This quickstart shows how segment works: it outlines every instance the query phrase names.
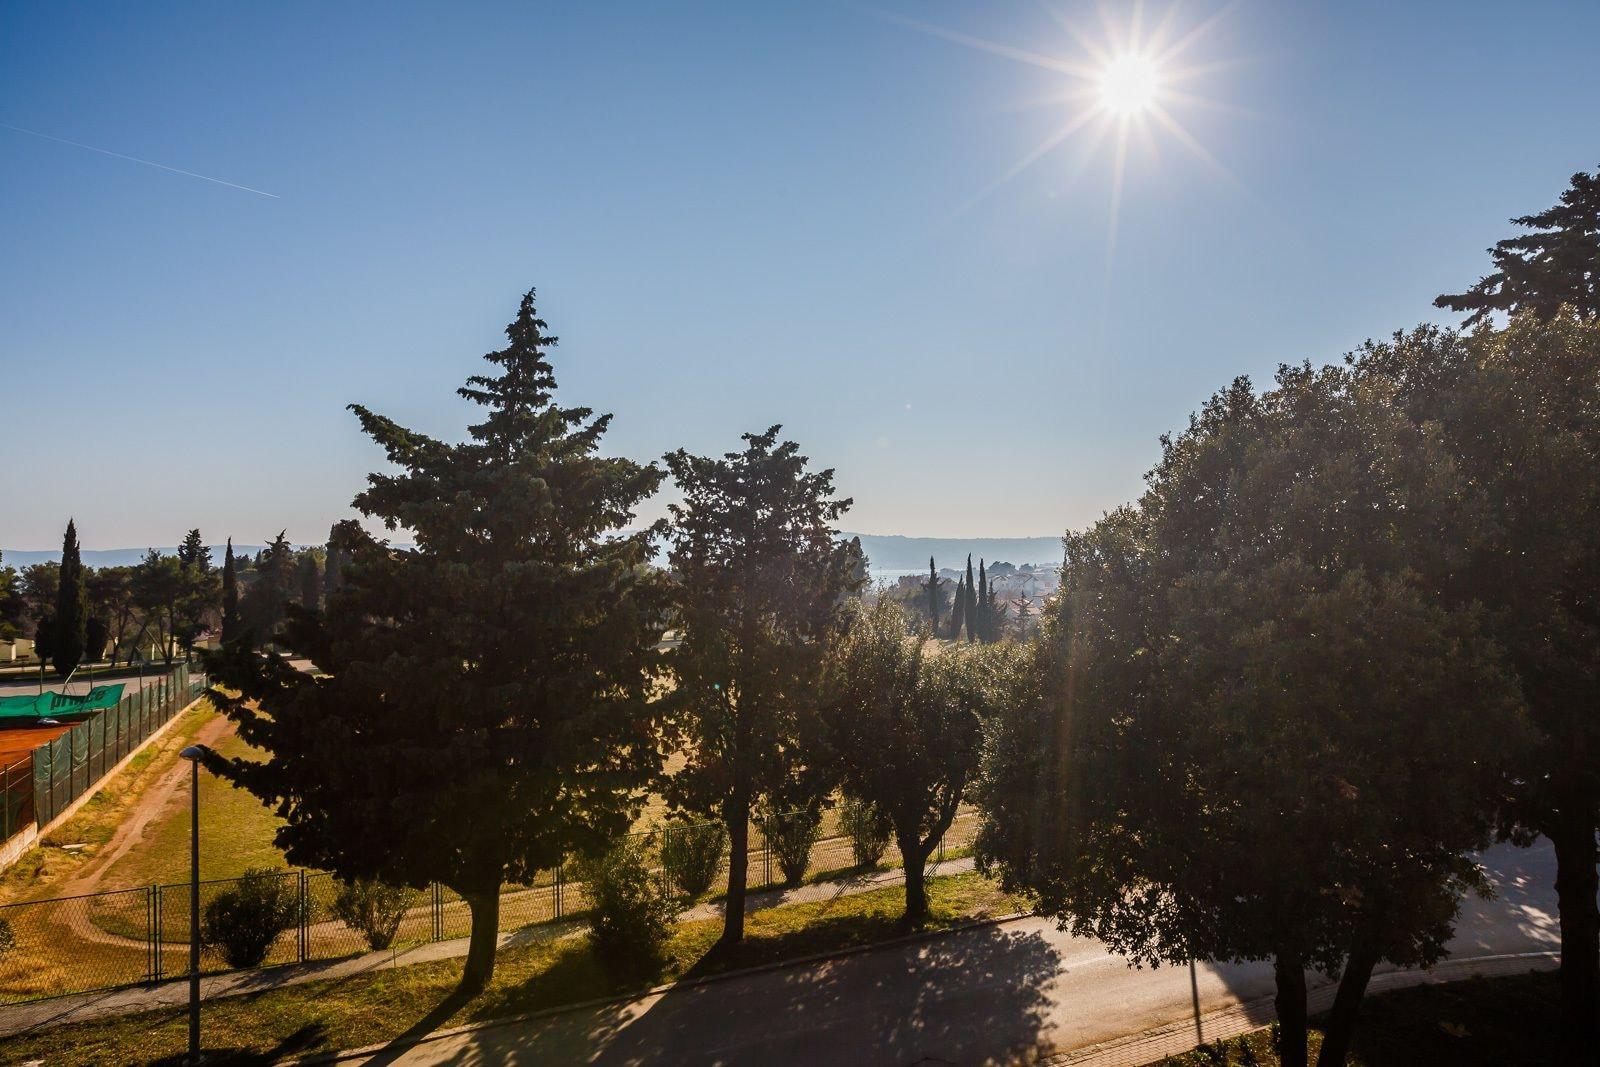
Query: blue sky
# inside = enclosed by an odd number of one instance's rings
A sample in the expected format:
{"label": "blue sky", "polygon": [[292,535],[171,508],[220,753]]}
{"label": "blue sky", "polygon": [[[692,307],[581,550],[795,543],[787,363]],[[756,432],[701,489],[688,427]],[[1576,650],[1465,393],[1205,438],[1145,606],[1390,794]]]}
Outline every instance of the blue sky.
{"label": "blue sky", "polygon": [[[1280,361],[1328,361],[1365,339],[1438,317],[1430,298],[1476,280],[1509,216],[1547,207],[1573,172],[1600,164],[1600,4],[1186,2],[1171,19],[1172,37],[1210,25],[1170,67],[1205,104],[1169,102],[1210,163],[1158,124],[1128,151],[1112,254],[1113,152],[1076,136],[982,198],[973,198],[1074,114],[1080,104],[1023,105],[1077,83],[1055,71],[952,40],[956,34],[1082,64],[1086,46],[1129,24],[1132,7],[1073,3],[426,5],[68,5],[0,2],[0,122],[272,193],[270,197],[0,127],[0,378],[7,432],[0,484],[0,547],[51,548],[72,513],[88,547],[175,543],[186,527],[257,544],[285,526],[294,541],[320,541],[380,458],[343,406],[358,400],[425,431],[457,437],[472,413],[452,396],[532,285],[562,345],[554,354],[565,400],[615,412],[608,450],[646,460],[678,446],[721,453],[744,431],[780,422],[856,501],[847,528],[935,536],[1054,535],[1135,496],[1166,432],[1237,373],[1265,380]],[[1169,8],[1146,4],[1147,29]]]}

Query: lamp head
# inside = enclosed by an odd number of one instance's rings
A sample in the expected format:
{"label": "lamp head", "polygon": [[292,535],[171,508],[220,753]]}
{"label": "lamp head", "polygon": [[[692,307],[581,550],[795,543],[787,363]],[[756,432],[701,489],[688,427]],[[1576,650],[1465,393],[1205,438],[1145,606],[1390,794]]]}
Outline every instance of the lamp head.
{"label": "lamp head", "polygon": [[203,760],[207,756],[211,754],[209,747],[202,744],[196,744],[184,748],[180,753],[180,757],[186,760],[195,761]]}

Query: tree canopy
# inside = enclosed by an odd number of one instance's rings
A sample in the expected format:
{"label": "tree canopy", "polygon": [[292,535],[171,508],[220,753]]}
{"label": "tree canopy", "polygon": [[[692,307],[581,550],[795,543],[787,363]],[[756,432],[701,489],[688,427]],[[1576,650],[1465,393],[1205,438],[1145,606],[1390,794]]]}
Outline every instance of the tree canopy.
{"label": "tree canopy", "polygon": [[1486,844],[1523,727],[1516,683],[1473,609],[1438,605],[1431,593],[1462,561],[1486,523],[1482,499],[1458,473],[1435,433],[1405,417],[1381,383],[1339,368],[1285,367],[1273,390],[1258,396],[1242,378],[1211,399],[1184,434],[1168,439],[1143,499],[1068,540],[1062,597],[996,726],[976,796],[987,815],[978,844],[979,857],[1074,928],[1139,961],[1272,959],[1276,971],[1284,1063],[1305,1063],[1305,968],[1343,975],[1323,1062],[1341,1063],[1358,1002],[1376,962],[1423,963],[1439,957],[1461,892],[1479,883],[1469,852]]}
{"label": "tree canopy", "polygon": [[290,861],[416,887],[435,879],[462,894],[472,911],[472,938],[462,980],[463,991],[480,990],[492,974],[500,885],[554,867],[569,851],[595,848],[628,828],[643,786],[659,770],[660,748],[650,693],[665,606],[664,582],[647,564],[659,525],[628,532],[636,507],[662,480],[659,469],[597,454],[610,417],[555,404],[549,336],[529,291],[507,331],[508,346],[485,356],[494,373],[472,376],[459,393],[485,410],[466,442],[451,444],[418,433],[357,405],[362,428],[382,447],[393,470],[372,474],[355,507],[390,528],[410,530],[416,548],[403,551],[352,530],[339,586],[320,613],[290,605],[282,642],[295,654],[308,657],[321,673],[302,673],[276,653],[258,657],[237,641],[211,663],[218,678],[240,690],[225,706],[245,740],[269,753],[265,762],[234,760],[220,769],[286,818],[277,839]]}
{"label": "tree canopy", "polygon": [[850,500],[833,498],[832,471],[807,472],[807,458],[773,426],[760,434],[743,434],[746,448],[714,459],[678,450],[665,458],[684,499],[671,507],[670,557],[680,642],[668,658],[676,684],[668,700],[687,764],[667,782],[666,796],[678,809],[720,817],[730,833],[730,870],[723,939],[730,943],[742,939],[749,816],[754,803],[765,796],[783,807],[799,798],[819,798],[827,792],[829,768],[822,757],[818,678],[826,639],[837,629],[845,597],[862,586],[860,544],[839,541],[831,524],[849,508]]}

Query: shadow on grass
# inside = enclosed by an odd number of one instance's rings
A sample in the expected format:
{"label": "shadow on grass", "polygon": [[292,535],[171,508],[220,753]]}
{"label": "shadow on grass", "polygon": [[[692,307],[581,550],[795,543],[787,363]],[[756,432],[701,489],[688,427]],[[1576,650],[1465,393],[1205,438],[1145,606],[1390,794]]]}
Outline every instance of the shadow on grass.
{"label": "shadow on grass", "polygon": [[[208,1064],[226,1064],[241,1067],[254,1067],[279,1063],[317,1049],[326,1043],[326,1029],[320,1024],[312,1024],[303,1027],[282,1039],[270,1049],[204,1048],[202,1062]],[[189,1062],[185,1053],[162,1058],[153,1062],[152,1067],[182,1067]]]}

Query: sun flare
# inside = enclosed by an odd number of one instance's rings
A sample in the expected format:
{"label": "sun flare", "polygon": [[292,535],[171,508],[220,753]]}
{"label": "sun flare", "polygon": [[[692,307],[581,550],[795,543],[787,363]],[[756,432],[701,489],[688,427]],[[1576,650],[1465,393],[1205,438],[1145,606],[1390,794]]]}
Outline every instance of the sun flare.
{"label": "sun flare", "polygon": [[1155,62],[1146,56],[1135,53],[1124,53],[1113,58],[1102,69],[1098,81],[1100,103],[1109,111],[1122,115],[1133,115],[1147,110],[1155,103],[1160,86],[1159,70]]}

